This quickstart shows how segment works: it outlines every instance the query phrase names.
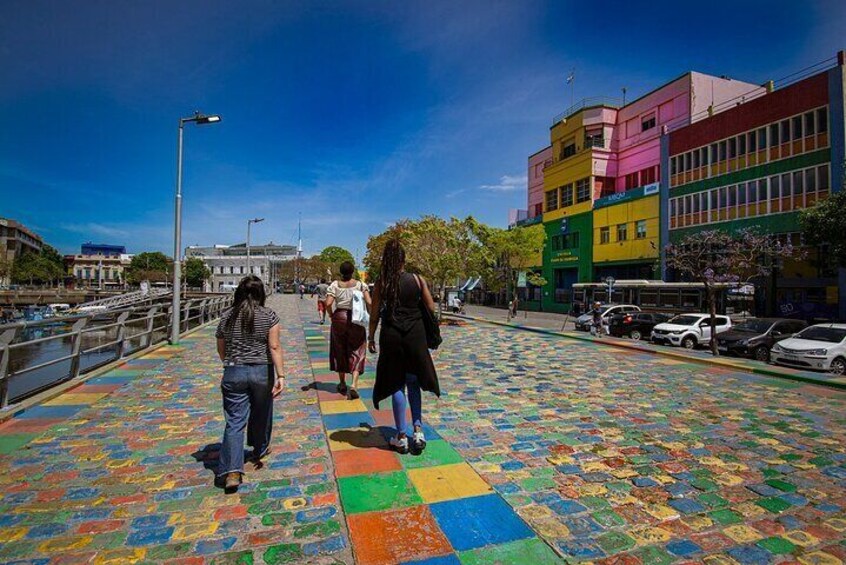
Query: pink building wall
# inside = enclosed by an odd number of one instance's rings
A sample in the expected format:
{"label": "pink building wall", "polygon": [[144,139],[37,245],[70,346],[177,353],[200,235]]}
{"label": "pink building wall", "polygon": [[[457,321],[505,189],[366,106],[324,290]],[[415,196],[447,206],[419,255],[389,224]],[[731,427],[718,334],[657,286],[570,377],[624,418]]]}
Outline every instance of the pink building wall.
{"label": "pink building wall", "polygon": [[553,154],[551,145],[546,148],[530,156],[528,160],[528,190],[527,203],[528,217],[531,218],[542,214],[543,202],[544,198],[543,171],[544,167],[551,163]]}

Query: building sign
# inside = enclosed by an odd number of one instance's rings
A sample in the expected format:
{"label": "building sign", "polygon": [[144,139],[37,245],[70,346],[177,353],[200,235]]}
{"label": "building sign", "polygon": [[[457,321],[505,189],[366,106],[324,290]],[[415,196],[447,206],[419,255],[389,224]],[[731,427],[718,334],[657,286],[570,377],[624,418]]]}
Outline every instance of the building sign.
{"label": "building sign", "polygon": [[526,288],[527,284],[527,275],[526,271],[519,271],[518,274],[517,287],[520,288]]}
{"label": "building sign", "polygon": [[594,203],[594,209],[612,206],[621,203],[631,201],[646,196],[654,195],[658,193],[660,189],[660,183],[653,183],[623,192],[614,194],[598,199]]}
{"label": "building sign", "polygon": [[578,261],[579,257],[568,250],[564,250],[556,253],[551,256],[551,262],[555,263]]}

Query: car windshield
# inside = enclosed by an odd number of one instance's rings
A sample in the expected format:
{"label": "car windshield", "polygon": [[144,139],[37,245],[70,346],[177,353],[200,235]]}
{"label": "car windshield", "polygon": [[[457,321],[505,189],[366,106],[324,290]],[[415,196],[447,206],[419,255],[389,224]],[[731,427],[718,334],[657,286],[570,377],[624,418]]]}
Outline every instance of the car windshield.
{"label": "car windshield", "polygon": [[796,335],[797,338],[834,343],[839,343],[846,338],[846,329],[823,327],[809,327]]}
{"label": "car windshield", "polygon": [[668,323],[680,325],[689,326],[696,324],[701,317],[689,315],[680,315],[671,319]]}
{"label": "car windshield", "polygon": [[771,321],[751,319],[752,320],[747,320],[733,327],[732,329],[737,331],[750,332],[761,334],[765,333],[769,330],[773,323]]}

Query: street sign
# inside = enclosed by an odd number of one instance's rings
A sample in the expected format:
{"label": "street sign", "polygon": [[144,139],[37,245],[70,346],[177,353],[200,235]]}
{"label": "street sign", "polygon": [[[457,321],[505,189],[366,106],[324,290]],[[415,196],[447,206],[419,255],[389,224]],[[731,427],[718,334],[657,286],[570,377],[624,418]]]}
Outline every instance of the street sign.
{"label": "street sign", "polygon": [[517,287],[520,288],[525,288],[527,285],[527,272],[525,271],[520,271],[518,272],[518,276]]}

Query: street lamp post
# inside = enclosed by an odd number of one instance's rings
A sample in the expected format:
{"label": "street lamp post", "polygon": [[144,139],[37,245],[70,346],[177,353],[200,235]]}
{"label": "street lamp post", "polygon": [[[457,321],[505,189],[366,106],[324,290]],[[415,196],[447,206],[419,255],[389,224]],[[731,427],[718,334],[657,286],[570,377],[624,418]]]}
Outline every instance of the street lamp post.
{"label": "street lamp post", "polygon": [[175,203],[174,255],[173,253],[174,266],[173,279],[172,319],[170,343],[175,345],[179,340],[180,329],[181,295],[181,227],[182,205],[182,171],[183,137],[184,124],[191,122],[201,125],[219,122],[222,118],[218,115],[205,115],[197,111],[193,116],[179,119],[178,133],[177,176]]}
{"label": "street lamp post", "polygon": [[247,238],[246,242],[247,260],[247,275],[252,274],[250,268],[251,259],[250,244],[250,238],[251,224],[256,223],[264,222],[264,218],[255,218],[247,220]]}

